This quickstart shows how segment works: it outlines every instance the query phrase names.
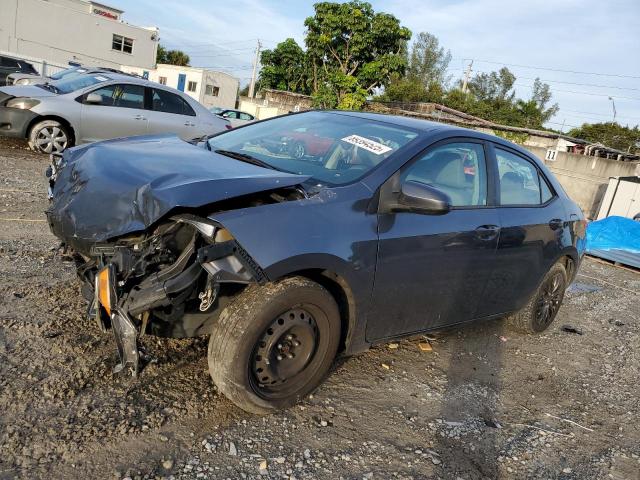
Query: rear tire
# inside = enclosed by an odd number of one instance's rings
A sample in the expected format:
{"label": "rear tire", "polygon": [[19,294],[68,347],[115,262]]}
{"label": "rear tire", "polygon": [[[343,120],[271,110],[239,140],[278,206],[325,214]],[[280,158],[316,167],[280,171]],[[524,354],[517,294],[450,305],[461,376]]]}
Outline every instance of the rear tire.
{"label": "rear tire", "polygon": [[33,125],[29,132],[28,139],[29,146],[34,150],[39,152],[48,154],[53,153],[61,153],[65,149],[73,145],[73,139],[69,128],[56,120],[43,120]]}
{"label": "rear tire", "polygon": [[262,286],[253,285],[248,287],[223,311],[213,327],[209,343],[208,356],[209,370],[212,378],[219,390],[237,406],[250,413],[265,414],[294,405],[317,387],[325,377],[335,358],[339,344],[341,323],[338,306],[329,292],[318,284],[302,277],[292,277]]}
{"label": "rear tire", "polygon": [[549,327],[555,318],[562,303],[568,282],[566,268],[560,263],[556,263],[547,273],[543,279],[537,290],[524,308],[518,312],[510,315],[507,320],[511,327],[515,330],[529,334],[542,332]]}

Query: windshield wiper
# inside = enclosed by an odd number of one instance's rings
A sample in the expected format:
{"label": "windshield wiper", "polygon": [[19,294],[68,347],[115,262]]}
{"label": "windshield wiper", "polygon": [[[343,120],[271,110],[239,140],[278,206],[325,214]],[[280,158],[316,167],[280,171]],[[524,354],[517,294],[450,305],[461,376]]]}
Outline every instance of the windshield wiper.
{"label": "windshield wiper", "polygon": [[280,171],[280,170],[270,164],[250,155],[242,153],[229,150],[220,149],[216,149],[215,152],[216,153],[223,155],[248,163],[265,168]]}

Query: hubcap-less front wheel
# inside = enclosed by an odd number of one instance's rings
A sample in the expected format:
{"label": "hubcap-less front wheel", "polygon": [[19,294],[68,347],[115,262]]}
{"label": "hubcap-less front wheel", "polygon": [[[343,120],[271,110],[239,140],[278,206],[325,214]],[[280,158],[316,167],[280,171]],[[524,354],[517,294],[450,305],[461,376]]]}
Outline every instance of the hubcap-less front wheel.
{"label": "hubcap-less front wheel", "polygon": [[45,153],[62,152],[67,146],[68,141],[67,136],[61,128],[54,126],[49,126],[41,129],[36,133],[35,144],[38,150]]}
{"label": "hubcap-less front wheel", "polygon": [[280,315],[268,326],[255,346],[251,362],[253,385],[257,393],[266,398],[282,394],[286,388],[286,382],[303,373],[315,354],[318,337],[318,328],[312,315],[306,308],[298,307],[290,310]]}

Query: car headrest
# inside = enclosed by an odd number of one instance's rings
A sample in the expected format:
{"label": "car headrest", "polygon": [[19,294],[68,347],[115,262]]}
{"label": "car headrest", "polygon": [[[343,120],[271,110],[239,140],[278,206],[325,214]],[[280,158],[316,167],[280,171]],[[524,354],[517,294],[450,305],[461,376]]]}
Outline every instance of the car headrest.
{"label": "car headrest", "polygon": [[431,162],[434,167],[435,176],[434,180],[437,184],[454,188],[467,188],[467,181],[464,172],[464,160],[462,154],[451,152],[441,152],[432,157]]}

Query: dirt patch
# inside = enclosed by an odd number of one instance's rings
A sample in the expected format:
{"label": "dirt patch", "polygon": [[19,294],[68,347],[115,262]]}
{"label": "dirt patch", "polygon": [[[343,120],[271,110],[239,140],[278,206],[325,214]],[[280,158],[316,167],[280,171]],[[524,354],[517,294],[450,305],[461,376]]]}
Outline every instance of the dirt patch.
{"label": "dirt patch", "polygon": [[[170,340],[147,337],[142,341],[153,360],[138,380],[111,374],[116,358],[114,339],[86,319],[73,267],[56,254],[57,241],[48,231],[43,212],[46,208],[45,157],[28,152],[20,142],[0,143],[0,478],[158,478],[392,478],[640,478],[639,362],[640,356],[640,295],[640,274],[587,260],[581,269],[580,286],[570,291],[554,325],[542,335],[528,336],[512,333],[499,320],[438,333],[430,338],[431,351],[419,349],[418,339],[379,346],[360,356],[340,361],[326,383],[309,399],[295,408],[264,418],[243,413],[218,394],[206,370],[206,339]],[[580,333],[561,330],[566,325],[575,327]]]}

